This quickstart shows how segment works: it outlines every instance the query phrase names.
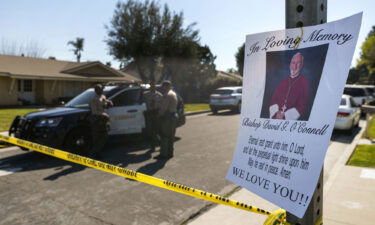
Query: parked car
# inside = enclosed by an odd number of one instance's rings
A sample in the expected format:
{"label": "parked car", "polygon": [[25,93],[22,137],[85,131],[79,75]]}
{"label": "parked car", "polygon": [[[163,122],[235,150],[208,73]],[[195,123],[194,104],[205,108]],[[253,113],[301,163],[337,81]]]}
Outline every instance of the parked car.
{"label": "parked car", "polygon": [[373,97],[375,97],[375,86],[373,85],[357,85],[355,86],[364,87],[366,89],[369,94]]}
{"label": "parked car", "polygon": [[356,85],[345,85],[344,92],[344,94],[352,96],[355,103],[360,106],[360,105],[365,104],[365,103],[373,98],[371,93],[369,93],[367,89],[365,87]]}
{"label": "parked car", "polygon": [[[18,138],[57,148],[66,148],[67,143],[75,143],[72,149],[66,149],[75,152],[87,152],[92,146],[91,123],[87,120],[90,113],[89,104],[95,95],[94,89],[90,88],[74,98],[66,104],[60,107],[37,112],[30,113],[22,117],[18,116],[15,118],[9,130],[9,135],[13,135]],[[145,129],[145,122],[144,113],[146,109],[146,105],[143,99],[143,93],[149,89],[147,85],[124,84],[104,86],[103,94],[113,102],[114,106],[107,109],[110,119],[109,135],[142,134]],[[177,113],[178,115],[177,128],[185,124],[184,106],[181,98],[178,94],[178,106]]]}
{"label": "parked car", "polygon": [[232,110],[232,111],[240,113],[241,112],[242,94],[242,87],[240,86],[236,86],[232,87],[224,87],[214,90],[210,97],[209,103],[212,113],[216,114],[219,110],[228,109]]}
{"label": "parked car", "polygon": [[360,109],[358,105],[355,102],[353,97],[344,94],[342,97],[338,111],[335,123],[334,128],[338,130],[352,130],[353,128],[358,126],[360,118]]}

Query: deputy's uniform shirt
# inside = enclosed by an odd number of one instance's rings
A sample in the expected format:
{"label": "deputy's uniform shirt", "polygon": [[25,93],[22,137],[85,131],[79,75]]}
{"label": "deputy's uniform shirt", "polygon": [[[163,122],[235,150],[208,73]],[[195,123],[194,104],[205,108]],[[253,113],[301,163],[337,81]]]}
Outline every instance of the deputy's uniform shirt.
{"label": "deputy's uniform shirt", "polygon": [[93,147],[91,150],[92,154],[96,155],[99,152],[106,142],[108,134],[109,126],[109,116],[105,111],[107,104],[111,104],[111,101],[107,100],[105,96],[104,95],[98,96],[97,93],[93,99],[92,99],[90,103],[91,113],[91,118],[90,122],[92,123],[91,126],[93,142]]}
{"label": "deputy's uniform shirt", "polygon": [[148,110],[158,110],[160,107],[161,102],[162,98],[163,97],[161,93],[157,91],[154,92],[156,93],[152,93],[151,91],[149,91],[145,93],[144,96],[147,109]]}
{"label": "deputy's uniform shirt", "polygon": [[160,113],[158,113],[162,116],[167,114],[171,114],[176,112],[177,108],[177,97],[176,93],[172,90],[170,90],[165,94],[164,94],[162,99]]}
{"label": "deputy's uniform shirt", "polygon": [[90,103],[90,106],[92,115],[103,116],[109,118],[108,114],[105,111],[106,106],[108,101],[104,95],[98,96],[99,95],[95,95],[95,96]]}

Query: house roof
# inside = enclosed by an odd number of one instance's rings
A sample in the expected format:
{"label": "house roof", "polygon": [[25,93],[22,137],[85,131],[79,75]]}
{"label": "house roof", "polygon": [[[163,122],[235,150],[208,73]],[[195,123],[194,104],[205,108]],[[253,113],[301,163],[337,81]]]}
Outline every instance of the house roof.
{"label": "house roof", "polygon": [[243,80],[243,77],[237,74],[225,72],[223,71],[218,71],[217,74],[217,76],[219,76],[231,78],[236,80],[241,81]]}
{"label": "house roof", "polygon": [[139,79],[127,73],[117,70],[105,65],[98,61],[81,63],[51,59],[46,59],[5,55],[0,55],[0,76],[5,76],[13,78],[24,79],[60,80],[103,82],[114,81],[127,81],[131,82],[135,81],[139,81]]}

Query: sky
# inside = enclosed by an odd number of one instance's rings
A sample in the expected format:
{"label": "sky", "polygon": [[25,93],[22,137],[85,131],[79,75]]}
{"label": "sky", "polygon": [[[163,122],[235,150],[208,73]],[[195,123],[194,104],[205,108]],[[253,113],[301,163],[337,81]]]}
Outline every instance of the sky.
{"label": "sky", "polygon": [[[44,57],[52,56],[59,60],[75,61],[75,56],[67,44],[68,41],[81,37],[85,39],[81,61],[100,61],[105,63],[110,61],[114,67],[118,67],[119,63],[108,54],[108,49],[104,41],[107,37],[107,31],[104,25],[109,25],[118,0],[0,0],[0,42],[23,44],[33,42],[45,50]],[[225,71],[230,68],[237,68],[234,55],[245,40],[246,35],[262,32],[285,29],[285,0],[238,0],[234,1],[222,0],[158,0],[161,5],[167,4],[172,11],[183,12],[186,25],[196,22],[195,29],[199,30],[200,44],[209,46],[213,54],[217,56],[215,63],[218,70]],[[373,0],[328,0],[327,22],[334,21],[363,11],[363,20],[357,45],[351,66],[355,66],[360,53],[360,47],[368,33],[375,24],[375,5]]]}

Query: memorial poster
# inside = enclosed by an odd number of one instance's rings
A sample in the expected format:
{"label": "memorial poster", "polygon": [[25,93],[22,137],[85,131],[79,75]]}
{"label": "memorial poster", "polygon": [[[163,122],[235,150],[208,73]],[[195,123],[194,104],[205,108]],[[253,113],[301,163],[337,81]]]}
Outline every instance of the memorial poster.
{"label": "memorial poster", "polygon": [[303,217],[314,192],[321,170],[334,126],[335,121],[357,41],[363,13],[360,13],[340,20],[320,25],[247,35],[246,39],[241,116],[240,121],[238,140],[232,162],[227,173],[227,179],[251,191],[299,217]]}

